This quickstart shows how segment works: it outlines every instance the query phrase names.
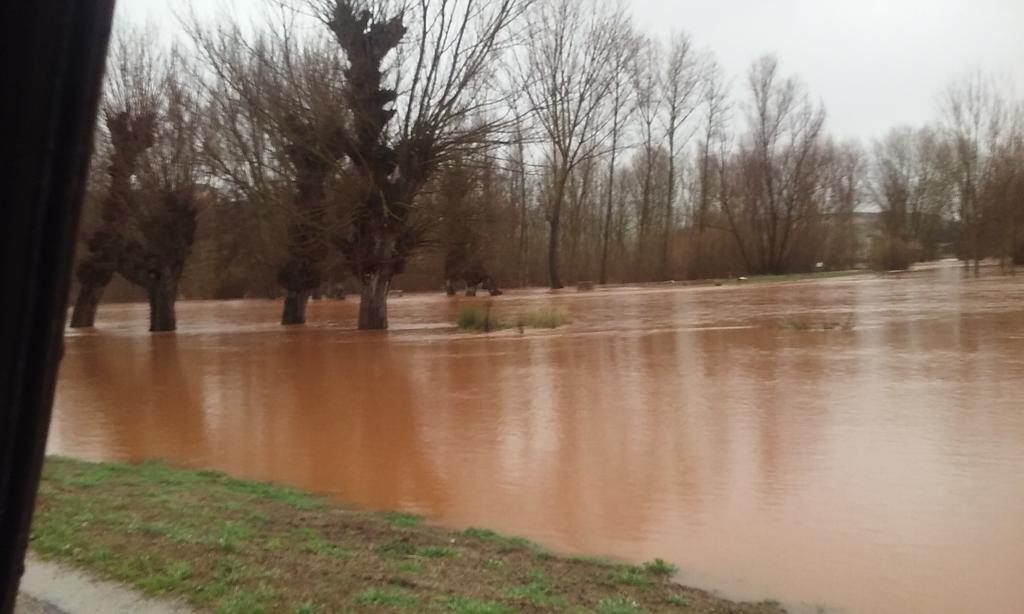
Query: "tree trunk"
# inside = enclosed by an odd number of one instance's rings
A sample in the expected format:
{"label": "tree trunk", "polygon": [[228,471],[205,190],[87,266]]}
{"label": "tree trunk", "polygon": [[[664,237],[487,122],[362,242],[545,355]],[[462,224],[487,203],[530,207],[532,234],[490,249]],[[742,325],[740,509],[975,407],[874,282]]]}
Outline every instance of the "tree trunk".
{"label": "tree trunk", "polygon": [[285,296],[281,325],[298,325],[305,324],[306,320],[306,308],[311,294],[309,290],[298,291],[292,290],[288,290]]}
{"label": "tree trunk", "polygon": [[[674,129],[669,135],[668,164],[669,162],[667,194],[664,215],[665,216],[659,268],[659,277],[661,281],[668,281],[670,277],[669,273],[671,253],[671,238],[674,221],[674,196],[676,188],[675,145]],[[671,125],[675,126],[676,120],[673,113]]]}
{"label": "tree trunk", "polygon": [[390,275],[379,273],[373,273],[363,276],[362,290],[359,311],[358,326],[359,330],[384,330],[388,329],[387,300],[390,284]]}
{"label": "tree trunk", "polygon": [[527,232],[527,204],[528,199],[527,188],[527,181],[523,135],[518,129],[516,136],[518,151],[518,174],[519,222],[518,262],[517,263],[519,283],[520,287],[527,287],[529,279],[529,274]]}
{"label": "tree trunk", "polygon": [[560,289],[564,287],[559,274],[559,248],[561,215],[569,171],[558,171],[560,175],[555,186],[554,205],[551,210],[549,220],[550,231],[549,236],[549,252],[548,256],[550,289]]}
{"label": "tree trunk", "polygon": [[150,332],[174,331],[176,327],[175,305],[176,295],[176,283],[168,280],[159,280],[147,289],[150,308]]}
{"label": "tree trunk", "polygon": [[613,132],[610,164],[609,169],[608,194],[605,212],[599,278],[598,283],[603,285],[607,283],[607,269],[612,219],[614,197],[615,181],[615,169],[616,161],[618,129],[617,124]]}
{"label": "tree trunk", "polygon": [[560,279],[558,258],[559,256],[559,239],[560,217],[557,211],[553,214],[550,224],[549,245],[549,277],[551,289],[560,289],[564,287]]}
{"label": "tree trunk", "polygon": [[72,328],[89,328],[93,327],[100,299],[105,288],[105,285],[90,283],[82,283],[79,289],[72,315],[70,326]]}

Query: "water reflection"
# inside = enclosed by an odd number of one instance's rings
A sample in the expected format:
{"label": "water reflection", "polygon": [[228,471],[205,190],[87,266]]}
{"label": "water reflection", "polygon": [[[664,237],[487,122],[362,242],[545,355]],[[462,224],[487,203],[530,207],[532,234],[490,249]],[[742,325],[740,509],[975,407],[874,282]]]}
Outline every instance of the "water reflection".
{"label": "water reflection", "polygon": [[551,304],[571,312],[574,324],[559,332],[468,336],[445,331],[457,306],[443,297],[402,297],[391,307],[397,330],[386,334],[354,334],[354,303],[312,304],[310,327],[285,331],[273,324],[278,306],[269,302],[185,303],[178,335],[147,335],[144,306],[105,306],[97,333],[68,335],[51,438],[51,452],[106,459],[164,458],[321,491],[371,507],[411,509],[451,525],[482,525],[535,538],[556,548],[642,560],[660,556],[680,564],[684,580],[739,596],[833,605],[855,612],[1011,612],[1024,602],[1024,589],[1012,575],[1024,565],[1024,350],[1024,278],[965,280],[953,268],[902,279],[696,289],[616,289],[586,294],[533,292],[503,297],[494,308],[511,311]]}

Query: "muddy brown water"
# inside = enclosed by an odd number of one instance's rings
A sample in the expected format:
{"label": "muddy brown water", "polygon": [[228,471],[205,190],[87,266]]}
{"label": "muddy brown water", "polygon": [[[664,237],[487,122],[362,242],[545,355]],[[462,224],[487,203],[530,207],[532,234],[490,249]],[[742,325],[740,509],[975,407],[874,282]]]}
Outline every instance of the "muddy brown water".
{"label": "muddy brown water", "polygon": [[450,526],[482,526],[529,537],[557,550],[641,560],[660,557],[679,564],[681,581],[741,598],[775,598],[785,603],[855,612],[1024,613],[1024,315],[1024,276],[968,278],[951,266],[898,278],[857,278],[804,283],[690,288],[617,288],[585,293],[513,292],[494,301],[497,314],[549,306],[565,311],[573,323],[555,331],[508,331],[488,336],[452,332],[459,299],[414,295],[391,299],[391,332],[355,333],[356,301],[313,303],[305,328],[277,327],[277,302],[182,302],[178,334],[149,335],[144,304],[103,306],[95,333],[68,332],[49,451],[91,459],[132,460],[157,457],[318,491],[371,508],[406,509]]}

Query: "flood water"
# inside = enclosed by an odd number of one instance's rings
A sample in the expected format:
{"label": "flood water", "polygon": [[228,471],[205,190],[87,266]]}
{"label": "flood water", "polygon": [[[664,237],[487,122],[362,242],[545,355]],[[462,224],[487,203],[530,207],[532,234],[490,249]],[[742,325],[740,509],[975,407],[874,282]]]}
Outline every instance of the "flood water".
{"label": "flood water", "polygon": [[68,333],[51,432],[50,452],[92,459],[131,460],[157,457],[314,490],[367,507],[416,511],[445,526],[482,526],[526,536],[559,551],[613,556],[638,561],[661,557],[680,566],[680,581],[742,598],[766,598],[857,613],[1010,613],[1024,611],[1024,300],[1024,276],[970,279],[953,266],[896,278],[857,278],[805,283],[689,288],[617,288],[585,293],[514,292],[493,301],[497,313],[553,306],[568,312],[573,322],[560,330],[471,335],[451,330],[460,299],[423,295],[392,298],[390,333],[355,333],[356,301],[313,303],[306,328],[279,328],[279,303],[258,301],[181,303],[178,334],[149,335],[145,305],[102,306],[96,333]]}

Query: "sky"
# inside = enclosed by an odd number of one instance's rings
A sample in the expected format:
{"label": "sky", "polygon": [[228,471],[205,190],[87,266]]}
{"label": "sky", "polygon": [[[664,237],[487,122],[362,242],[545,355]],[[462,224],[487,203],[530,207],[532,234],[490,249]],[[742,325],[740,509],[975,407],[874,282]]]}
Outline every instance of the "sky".
{"label": "sky", "polygon": [[[976,70],[984,71],[1024,96],[1024,0],[624,0],[631,8],[638,28],[663,37],[681,31],[690,35],[697,47],[712,50],[739,92],[743,87],[747,68],[754,59],[766,53],[777,54],[783,74],[797,74],[828,110],[827,130],[840,138],[875,139],[895,125],[921,125],[937,117],[937,97],[953,80]],[[162,28],[177,29],[171,6],[184,6],[186,2],[165,0],[118,0],[118,18],[153,22]],[[256,12],[261,0],[195,0],[200,9],[229,4],[236,15]]]}

